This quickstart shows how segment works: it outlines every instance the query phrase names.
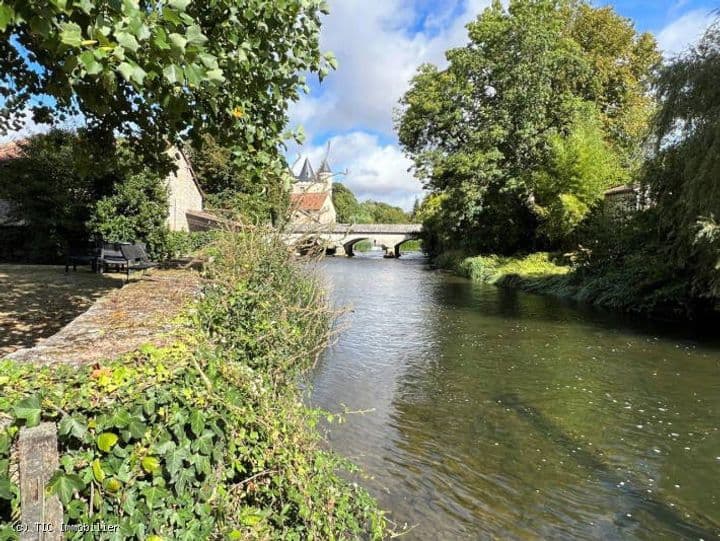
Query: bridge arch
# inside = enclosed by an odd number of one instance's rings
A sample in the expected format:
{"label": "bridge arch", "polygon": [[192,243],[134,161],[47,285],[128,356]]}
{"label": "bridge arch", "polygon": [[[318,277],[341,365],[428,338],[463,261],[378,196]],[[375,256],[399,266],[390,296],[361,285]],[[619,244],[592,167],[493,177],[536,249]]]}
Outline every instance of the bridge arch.
{"label": "bridge arch", "polygon": [[363,237],[361,236],[342,243],[343,249],[345,254],[349,257],[354,257],[354,246],[358,243],[367,240],[372,240],[367,236]]}

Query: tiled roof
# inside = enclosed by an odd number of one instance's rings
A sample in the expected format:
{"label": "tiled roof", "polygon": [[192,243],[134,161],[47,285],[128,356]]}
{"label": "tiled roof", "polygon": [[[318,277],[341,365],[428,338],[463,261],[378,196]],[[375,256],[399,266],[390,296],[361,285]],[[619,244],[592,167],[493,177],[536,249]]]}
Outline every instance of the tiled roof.
{"label": "tiled roof", "polygon": [[320,211],[325,203],[329,195],[328,193],[299,193],[291,195],[291,208],[294,210],[307,211]]}

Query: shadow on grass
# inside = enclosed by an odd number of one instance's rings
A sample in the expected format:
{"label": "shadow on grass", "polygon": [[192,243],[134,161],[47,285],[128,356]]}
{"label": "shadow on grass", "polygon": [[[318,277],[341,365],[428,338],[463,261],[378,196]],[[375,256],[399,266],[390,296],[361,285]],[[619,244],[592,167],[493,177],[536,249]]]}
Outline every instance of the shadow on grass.
{"label": "shadow on grass", "polygon": [[10,265],[0,265],[0,357],[18,349],[35,346],[41,339],[51,336],[90,307],[95,301],[111,290],[122,286],[122,277],[95,274],[86,269],[79,269],[66,274],[62,266]]}

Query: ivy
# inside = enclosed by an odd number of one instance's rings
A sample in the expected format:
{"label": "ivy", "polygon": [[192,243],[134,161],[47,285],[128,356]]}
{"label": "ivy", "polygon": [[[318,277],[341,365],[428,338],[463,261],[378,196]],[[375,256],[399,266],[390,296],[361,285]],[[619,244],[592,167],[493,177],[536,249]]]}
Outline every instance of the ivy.
{"label": "ivy", "polygon": [[[58,423],[60,467],[51,480],[50,489],[62,501],[66,522],[117,524],[118,532],[94,532],[92,539],[336,539],[383,538],[386,521],[366,492],[339,477],[338,471],[353,468],[334,455],[321,450],[319,437],[313,429],[319,414],[303,407],[294,382],[311,365],[327,340],[330,320],[317,284],[290,260],[282,241],[269,234],[251,233],[219,237],[208,249],[213,258],[202,297],[187,312],[176,335],[162,349],[146,345],[128,356],[93,367],[73,368],[65,367],[39,368],[0,360],[0,372],[8,379],[0,399],[0,418],[10,417],[11,424],[0,432],[0,539],[16,537],[11,527],[18,514],[17,480],[10,472],[10,450],[20,428],[42,420]],[[79,531],[73,539],[91,539]]]}

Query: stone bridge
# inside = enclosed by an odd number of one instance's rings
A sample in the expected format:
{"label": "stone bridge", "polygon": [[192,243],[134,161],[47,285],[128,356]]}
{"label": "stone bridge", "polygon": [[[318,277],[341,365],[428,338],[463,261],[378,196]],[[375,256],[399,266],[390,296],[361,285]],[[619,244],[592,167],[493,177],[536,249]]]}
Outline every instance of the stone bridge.
{"label": "stone bridge", "polygon": [[308,224],[298,224],[291,227],[288,233],[289,241],[296,243],[310,242],[321,243],[329,251],[337,254],[354,255],[353,247],[360,241],[368,240],[375,246],[381,247],[385,252],[386,257],[400,257],[400,247],[407,241],[419,239],[422,231],[422,225],[418,224],[330,224],[326,225]]}

